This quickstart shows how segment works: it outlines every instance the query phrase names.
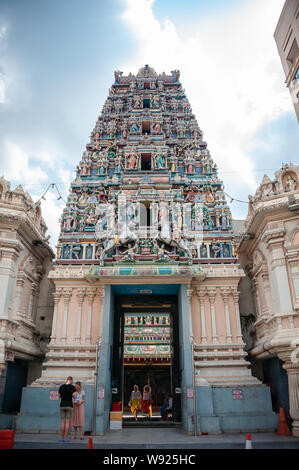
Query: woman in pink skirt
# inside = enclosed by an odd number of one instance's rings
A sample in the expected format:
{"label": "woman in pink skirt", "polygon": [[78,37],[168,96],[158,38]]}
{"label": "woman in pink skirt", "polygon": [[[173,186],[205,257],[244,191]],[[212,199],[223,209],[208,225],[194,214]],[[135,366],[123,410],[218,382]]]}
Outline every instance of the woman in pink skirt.
{"label": "woman in pink skirt", "polygon": [[77,382],[75,383],[76,393],[77,391],[76,396],[73,400],[73,412],[71,424],[73,426],[74,430],[73,439],[76,439],[77,428],[79,427],[80,435],[80,439],[83,440],[84,438],[83,434],[84,420],[84,412],[85,394],[84,390],[82,390],[81,382]]}

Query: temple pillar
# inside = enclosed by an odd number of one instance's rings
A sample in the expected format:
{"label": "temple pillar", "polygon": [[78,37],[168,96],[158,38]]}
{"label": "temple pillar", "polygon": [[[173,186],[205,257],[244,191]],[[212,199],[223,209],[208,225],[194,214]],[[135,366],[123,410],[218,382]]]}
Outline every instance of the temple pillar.
{"label": "temple pillar", "polygon": [[203,290],[199,289],[197,289],[197,294],[199,299],[200,307],[201,328],[201,341],[204,345],[207,341],[206,325],[205,316],[205,306],[204,308],[205,293]]}
{"label": "temple pillar", "polygon": [[201,311],[199,297],[198,299],[197,291],[195,291],[192,313],[192,319],[194,336],[194,340],[197,344],[201,342]]}
{"label": "temple pillar", "polygon": [[215,312],[215,305],[216,289],[210,289],[209,291],[208,289],[208,294],[209,298],[211,315],[212,325],[212,342],[214,343],[218,343],[218,339],[217,328]]}
{"label": "temple pillar", "polygon": [[16,317],[21,316],[21,311],[20,313],[22,302],[22,296],[24,284],[24,277],[22,276],[23,277],[18,276],[17,281],[16,295],[14,311],[14,316]]}
{"label": "temple pillar", "polygon": [[82,307],[85,295],[86,289],[82,288],[76,290],[76,296],[78,304],[77,320],[76,333],[75,342],[79,344],[81,343],[81,334],[82,314]]}
{"label": "temple pillar", "polygon": [[263,270],[262,272],[262,276],[264,288],[265,297],[266,305],[266,310],[268,315],[271,314],[272,314],[273,310],[271,294],[271,289],[268,272],[267,272]]}
{"label": "temple pillar", "polygon": [[287,372],[288,377],[289,395],[289,402],[290,410],[289,408],[290,415],[293,421],[292,424],[292,433],[294,437],[299,437],[299,363],[290,362],[286,362],[283,367]]}
{"label": "temple pillar", "polygon": [[91,288],[86,290],[86,292],[88,300],[88,308],[87,325],[85,341],[85,343],[90,344],[91,344],[91,340],[92,334],[91,336],[92,320],[92,314],[94,298],[96,294],[96,288]]}
{"label": "temple pillar", "polygon": [[52,324],[51,343],[56,343],[56,333],[57,325],[58,307],[59,301],[62,294],[63,293],[59,290],[53,293],[54,305],[53,319]]}
{"label": "temple pillar", "polygon": [[67,332],[68,314],[69,304],[72,293],[72,289],[63,289],[64,306],[63,321],[62,332],[61,341],[62,343],[66,343],[67,337]]}
{"label": "temple pillar", "polygon": [[237,341],[243,344],[244,345],[241,327],[240,315],[239,306],[239,291],[235,290],[232,292],[235,305],[236,324],[237,326]]}
{"label": "temple pillar", "polygon": [[221,293],[224,304],[225,315],[226,327],[226,339],[227,343],[232,343],[232,337],[231,328],[230,315],[228,302],[230,293],[229,289],[221,288]]}
{"label": "temple pillar", "polygon": [[32,282],[31,287],[30,298],[29,302],[28,313],[27,317],[30,322],[33,322],[33,315],[35,299],[36,295],[37,287],[38,287],[36,283],[34,282]]}
{"label": "temple pillar", "polygon": [[187,289],[187,293],[189,306],[189,320],[190,336],[190,340],[193,341],[194,339],[193,327],[192,316],[192,306],[193,290],[194,289],[191,288]]}

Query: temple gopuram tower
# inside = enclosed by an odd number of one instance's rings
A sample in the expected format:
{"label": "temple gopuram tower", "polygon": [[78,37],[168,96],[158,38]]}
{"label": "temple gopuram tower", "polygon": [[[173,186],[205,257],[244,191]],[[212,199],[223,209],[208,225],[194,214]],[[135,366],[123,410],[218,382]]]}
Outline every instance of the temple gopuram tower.
{"label": "temple gopuram tower", "polygon": [[142,389],[147,382],[152,388],[153,410],[159,410],[166,393],[171,393],[174,398],[173,418],[188,432],[221,432],[229,430],[275,429],[276,418],[272,411],[269,389],[252,376],[246,358],[240,323],[238,285],[244,274],[237,261],[231,215],[217,170],[180,81],[179,70],[159,75],[147,64],[135,75],[115,71],[115,79],[76,170],[76,178],[71,184],[66,206],[60,219],[61,231],[57,248],[57,260],[49,276],[55,285],[52,335],[42,376],[24,390],[22,412],[17,425],[24,430],[43,425],[37,416],[39,406],[44,416],[48,404],[48,428],[58,429],[57,401],[49,399],[69,374],[82,382],[87,395],[86,428],[102,434],[109,428],[109,415],[113,402],[122,402],[122,411],[126,412],[130,393],[135,383]]}

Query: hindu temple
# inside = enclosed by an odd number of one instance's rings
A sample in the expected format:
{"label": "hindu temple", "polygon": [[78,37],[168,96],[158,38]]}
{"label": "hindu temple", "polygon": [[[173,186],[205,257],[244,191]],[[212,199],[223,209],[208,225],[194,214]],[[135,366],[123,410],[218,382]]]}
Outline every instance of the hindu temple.
{"label": "hindu temple", "polygon": [[271,407],[270,389],[251,374],[242,336],[239,307],[239,283],[245,276],[236,256],[236,242],[231,213],[226,200],[223,184],[181,83],[179,70],[174,70],[169,74],[159,73],[146,64],[134,75],[115,71],[113,83],[76,169],[76,176],[70,187],[66,205],[60,219],[61,226],[56,259],[49,276],[55,287],[52,333],[41,376],[23,390],[22,406],[18,421],[18,429],[58,429],[57,401],[53,399],[55,390],[70,375],[83,383],[88,398],[86,406],[86,428],[102,434],[109,428],[110,413],[114,402],[120,403],[124,413],[133,386],[149,383],[152,390],[153,407],[159,409],[163,396],[170,393],[174,399],[173,418],[187,432],[214,432],[274,429],[278,420]]}

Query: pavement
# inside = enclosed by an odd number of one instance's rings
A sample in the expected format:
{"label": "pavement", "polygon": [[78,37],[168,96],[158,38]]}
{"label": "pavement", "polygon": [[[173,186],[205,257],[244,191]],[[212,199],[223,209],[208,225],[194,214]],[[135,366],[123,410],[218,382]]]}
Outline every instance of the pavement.
{"label": "pavement", "polygon": [[[195,436],[186,434],[181,428],[124,428],[120,430],[110,430],[101,436],[92,436],[93,449],[145,449],[167,449],[165,450],[176,449],[244,449],[246,442],[246,433],[226,433],[214,435],[212,434]],[[71,450],[78,449],[87,449],[89,436],[85,436],[83,442],[79,439],[73,440],[71,439],[69,443],[63,442],[59,442],[60,437],[59,433],[43,433],[25,434],[16,432],[13,449],[67,449]],[[291,436],[279,436],[273,432],[266,433],[260,432],[251,434],[252,449],[294,449],[299,451],[299,438]]]}

